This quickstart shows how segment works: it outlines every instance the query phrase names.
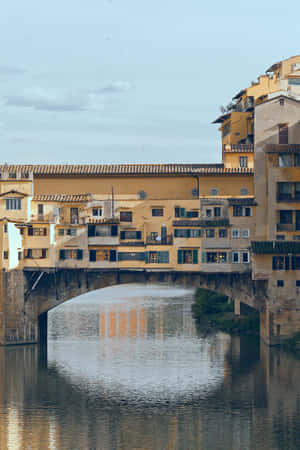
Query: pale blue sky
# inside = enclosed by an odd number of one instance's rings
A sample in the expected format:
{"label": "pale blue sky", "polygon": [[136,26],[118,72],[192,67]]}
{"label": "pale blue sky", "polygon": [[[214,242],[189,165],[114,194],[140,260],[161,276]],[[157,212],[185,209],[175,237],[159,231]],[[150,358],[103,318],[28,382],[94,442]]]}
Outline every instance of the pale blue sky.
{"label": "pale blue sky", "polygon": [[219,106],[228,103],[237,92],[248,85],[276,61],[300,53],[299,25],[300,3],[292,0],[285,5],[281,2],[254,0],[248,5],[236,1],[203,3],[198,0],[54,0],[42,2],[37,0],[7,0],[1,5],[0,26],[0,142],[3,163],[52,163],[219,162],[221,154],[220,137],[216,125],[210,124],[219,114]]}

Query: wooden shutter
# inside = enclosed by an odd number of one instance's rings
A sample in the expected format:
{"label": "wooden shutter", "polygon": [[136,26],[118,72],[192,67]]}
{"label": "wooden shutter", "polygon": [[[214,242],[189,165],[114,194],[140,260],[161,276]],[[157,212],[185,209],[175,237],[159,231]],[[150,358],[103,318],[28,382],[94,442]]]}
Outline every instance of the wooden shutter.
{"label": "wooden shutter", "polygon": [[110,261],[112,262],[116,262],[117,258],[117,251],[115,250],[110,250]]}
{"label": "wooden shutter", "polygon": [[180,217],[185,217],[185,208],[180,208]]}
{"label": "wooden shutter", "polygon": [[182,250],[178,250],[177,257],[177,262],[178,264],[182,264],[183,262],[183,252]]}
{"label": "wooden shutter", "polygon": [[198,251],[199,250],[195,249],[193,251],[193,264],[198,264]]}

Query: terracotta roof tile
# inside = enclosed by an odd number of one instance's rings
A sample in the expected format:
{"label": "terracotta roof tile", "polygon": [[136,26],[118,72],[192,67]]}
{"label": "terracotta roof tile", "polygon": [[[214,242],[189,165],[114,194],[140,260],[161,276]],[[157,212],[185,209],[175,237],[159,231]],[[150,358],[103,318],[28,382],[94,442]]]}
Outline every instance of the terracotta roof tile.
{"label": "terracotta roof tile", "polygon": [[252,169],[236,169],[224,168],[224,164],[131,164],[109,165],[73,165],[0,165],[0,171],[6,171],[27,172],[32,173],[36,176],[49,176],[54,175],[61,176],[65,175],[72,176],[78,176],[89,175],[93,176],[126,175],[174,175],[213,174],[253,174]]}
{"label": "terracotta roof tile", "polygon": [[91,195],[89,194],[35,194],[33,198],[34,201],[48,202],[81,202],[79,203],[90,201],[91,199]]}

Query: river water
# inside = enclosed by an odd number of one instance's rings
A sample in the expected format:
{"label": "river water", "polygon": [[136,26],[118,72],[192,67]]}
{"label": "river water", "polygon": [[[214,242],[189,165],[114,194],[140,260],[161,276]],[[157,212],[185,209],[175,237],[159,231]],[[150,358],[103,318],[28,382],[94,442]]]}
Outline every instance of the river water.
{"label": "river water", "polygon": [[300,449],[300,359],[277,349],[269,349],[253,337],[232,337],[223,333],[197,329],[191,314],[192,291],[175,288],[130,285],[108,288],[79,297],[53,310],[49,315],[49,331],[48,350],[34,346],[0,348],[0,449],[75,449],[141,450],[243,449]]}

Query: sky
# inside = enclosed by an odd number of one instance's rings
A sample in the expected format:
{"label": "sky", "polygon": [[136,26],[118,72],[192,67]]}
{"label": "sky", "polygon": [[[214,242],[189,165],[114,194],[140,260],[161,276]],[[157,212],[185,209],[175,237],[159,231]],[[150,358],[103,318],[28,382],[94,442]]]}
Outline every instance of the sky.
{"label": "sky", "polygon": [[94,163],[200,163],[221,162],[221,141],[217,126],[211,123],[220,113],[219,106],[228,104],[233,96],[263,73],[273,63],[300,53],[299,18],[300,2],[290,0],[286,9],[281,2],[254,0],[247,3],[233,0],[202,2],[198,0],[50,0],[42,2],[37,0],[4,0],[1,6],[0,25],[0,145],[3,163]]}

